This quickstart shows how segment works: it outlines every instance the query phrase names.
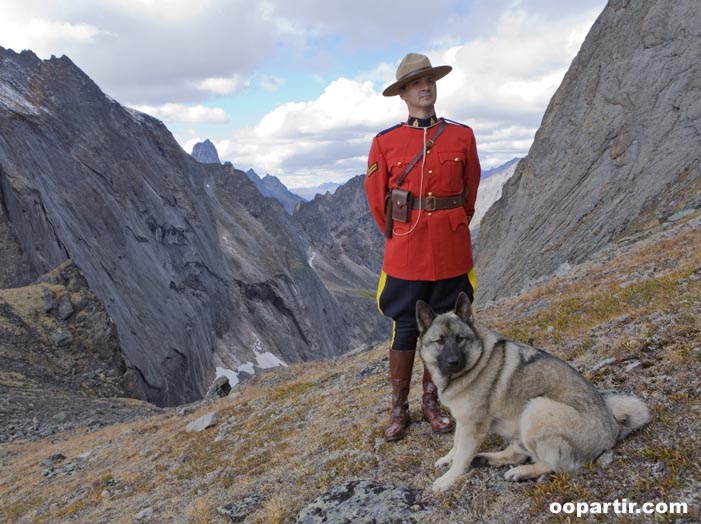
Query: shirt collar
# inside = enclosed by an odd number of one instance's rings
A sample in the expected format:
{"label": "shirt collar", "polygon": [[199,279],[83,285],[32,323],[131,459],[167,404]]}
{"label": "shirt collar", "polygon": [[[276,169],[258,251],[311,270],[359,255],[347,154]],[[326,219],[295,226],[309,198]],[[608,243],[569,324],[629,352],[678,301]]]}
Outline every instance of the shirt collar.
{"label": "shirt collar", "polygon": [[411,127],[418,127],[422,128],[426,127],[430,127],[438,123],[439,119],[438,119],[435,114],[425,119],[422,119],[410,116],[408,119],[407,124]]}

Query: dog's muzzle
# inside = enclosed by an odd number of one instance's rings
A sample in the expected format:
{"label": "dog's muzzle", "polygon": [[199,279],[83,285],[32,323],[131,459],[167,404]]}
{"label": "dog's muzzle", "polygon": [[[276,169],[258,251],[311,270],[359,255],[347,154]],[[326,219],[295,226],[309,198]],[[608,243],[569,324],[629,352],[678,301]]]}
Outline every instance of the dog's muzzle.
{"label": "dog's muzzle", "polygon": [[466,364],[466,357],[462,348],[457,344],[455,342],[446,344],[438,359],[438,363],[441,373],[447,376],[453,374],[461,372],[464,368]]}

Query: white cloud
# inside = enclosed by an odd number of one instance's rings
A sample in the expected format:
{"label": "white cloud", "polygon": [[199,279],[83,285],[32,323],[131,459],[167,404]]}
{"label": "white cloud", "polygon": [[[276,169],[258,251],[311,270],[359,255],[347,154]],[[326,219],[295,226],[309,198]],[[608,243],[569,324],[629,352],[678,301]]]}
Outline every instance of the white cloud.
{"label": "white cloud", "polygon": [[3,16],[0,20],[0,45],[20,51],[26,49],[31,49],[37,53],[45,55],[56,54],[62,54],[73,45],[88,45],[93,44],[100,38],[111,38],[116,36],[115,34],[88,23],[72,23],[64,21],[33,17],[20,21],[16,21]]}
{"label": "white cloud", "polygon": [[45,20],[33,18],[29,22],[21,31],[29,41],[41,37],[47,40],[73,40],[82,43],[88,43],[93,42],[96,36],[102,32],[93,25],[81,23],[74,24],[58,21]]}
{"label": "white cloud", "polygon": [[347,132],[357,127],[373,129],[387,121],[401,119],[401,104],[388,103],[387,99],[375,91],[371,81],[360,82],[344,78],[339,78],[328,85],[320,97],[313,101],[288,103],[281,105],[265,116],[255,130],[257,137],[298,137],[302,135],[316,135],[321,139],[330,132]]}
{"label": "white cloud", "polygon": [[265,75],[260,79],[258,83],[260,87],[267,91],[277,91],[285,83],[284,79],[269,75]]}
{"label": "white cloud", "polygon": [[142,112],[150,115],[169,123],[205,124],[210,123],[226,123],[230,120],[223,108],[214,108],[201,105],[193,106],[188,106],[180,104],[169,103],[159,106],[139,105],[133,107]]}
{"label": "white cloud", "polygon": [[107,5],[118,11],[130,13],[135,16],[158,18],[167,22],[177,24],[188,21],[195,17],[205,14],[216,6],[219,0],[191,0],[184,2],[181,0],[101,0],[102,5]]}
{"label": "white cloud", "polygon": [[196,138],[190,138],[183,141],[180,141],[181,145],[181,146],[186,152],[191,154],[196,144],[204,141],[205,140],[198,137],[194,137]]}
{"label": "white cloud", "polygon": [[[492,31],[457,46],[427,52],[434,65],[449,64],[454,68],[450,75],[439,81],[437,111],[443,116],[470,124],[476,132],[479,152],[485,167],[494,167],[517,156],[524,156],[530,146],[545,109],[576,53],[597,12],[592,11],[554,20],[529,13],[515,5],[498,16]],[[339,78],[329,83],[323,93],[316,99],[282,104],[264,116],[255,128],[235,131],[220,151],[221,158],[231,160],[235,165],[278,176],[290,187],[299,187],[308,180],[312,186],[329,179],[340,180],[364,172],[367,152],[373,135],[383,128],[406,118],[406,108],[398,97],[388,99],[380,94],[381,90],[394,80],[395,64],[381,63],[373,70],[361,73],[357,79]]]}
{"label": "white cloud", "polygon": [[248,82],[238,75],[224,78],[220,77],[214,78],[207,78],[198,82],[196,87],[201,90],[220,95],[227,95],[242,90],[248,86]]}
{"label": "white cloud", "polygon": [[256,127],[236,130],[229,139],[215,142],[221,158],[232,161],[236,166],[245,170],[252,166],[259,174],[270,173],[280,177],[290,187],[316,184],[316,180],[344,181],[365,171],[365,163],[372,136],[390,122],[398,122],[406,117],[406,109],[401,101],[384,97],[374,89],[372,82],[340,78],[328,84],[321,96],[314,100],[282,104],[266,115]]}
{"label": "white cloud", "polygon": [[[220,157],[246,169],[309,181],[318,178],[340,179],[362,172],[372,136],[379,130],[407,117],[402,101],[381,97],[380,91],[393,80],[397,64],[405,51],[427,52],[434,63],[450,63],[455,70],[439,83],[438,113],[474,126],[482,159],[490,166],[498,159],[525,154],[545,108],[596,15],[605,6],[605,0],[585,0],[564,4],[559,0],[434,0],[429,13],[423,0],[405,0],[400,11],[393,3],[370,0],[331,3],[326,0],[263,0],[253,3],[242,0],[114,0],[20,1],[0,0],[0,45],[18,50],[30,48],[43,57],[65,53],[112,97],[171,123],[203,124],[229,122],[228,114],[211,97],[238,96],[260,89],[268,101],[279,94],[281,103],[253,125],[212,139],[220,150]],[[281,86],[302,90],[301,83],[280,70],[286,67],[297,74],[322,81],[325,89],[319,97],[301,95],[291,99]],[[366,54],[382,58],[375,63],[360,62]],[[183,136],[186,141],[206,133],[201,129]],[[421,33],[406,29],[421,26]]]}

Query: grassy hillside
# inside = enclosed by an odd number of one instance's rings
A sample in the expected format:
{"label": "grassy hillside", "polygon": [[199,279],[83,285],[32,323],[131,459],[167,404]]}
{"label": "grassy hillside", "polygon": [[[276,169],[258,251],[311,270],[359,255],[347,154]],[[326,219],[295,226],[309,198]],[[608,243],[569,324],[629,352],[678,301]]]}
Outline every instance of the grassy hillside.
{"label": "grassy hillside", "polygon": [[[423,490],[422,502],[431,510],[431,523],[480,522],[583,522],[565,514],[551,515],[547,509],[550,502],[587,501],[687,502],[691,513],[684,518],[698,522],[701,486],[700,450],[701,322],[701,218],[697,215],[613,246],[591,263],[563,270],[561,276],[535,283],[525,294],[478,311],[481,321],[513,339],[537,345],[575,364],[598,388],[632,392],[646,400],[653,414],[652,423],[617,446],[609,462],[592,465],[576,476],[558,475],[536,481],[512,484],[501,480],[505,469],[476,468],[445,495],[436,496],[429,490],[434,477],[433,462],[451,447],[452,435],[433,436],[426,422],[414,422],[406,439],[394,444],[382,440],[390,394],[386,345],[331,361],[303,364],[272,370],[240,386],[227,399],[179,410],[173,409],[126,424],[61,434],[38,441],[0,445],[0,522],[25,523],[227,523],[216,508],[257,493],[261,502],[245,522],[265,524],[292,522],[301,507],[336,484],[359,478],[413,486]],[[213,410],[222,417],[215,426],[199,433],[185,433],[187,423]],[[416,364],[411,400],[413,420],[420,421],[420,362]],[[619,522],[671,522],[668,516],[619,516]],[[497,437],[489,437],[484,449],[493,449],[502,444]],[[602,522],[618,521],[610,514]]]}

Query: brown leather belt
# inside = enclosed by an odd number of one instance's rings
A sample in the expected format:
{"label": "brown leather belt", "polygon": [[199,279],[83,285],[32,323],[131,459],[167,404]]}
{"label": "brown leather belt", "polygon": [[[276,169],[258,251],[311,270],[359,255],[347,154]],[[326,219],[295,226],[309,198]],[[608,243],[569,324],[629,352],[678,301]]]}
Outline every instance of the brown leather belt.
{"label": "brown leather belt", "polygon": [[414,198],[413,201],[412,208],[431,212],[433,211],[450,209],[463,207],[467,193],[465,190],[462,194],[443,197],[429,196],[422,198]]}

